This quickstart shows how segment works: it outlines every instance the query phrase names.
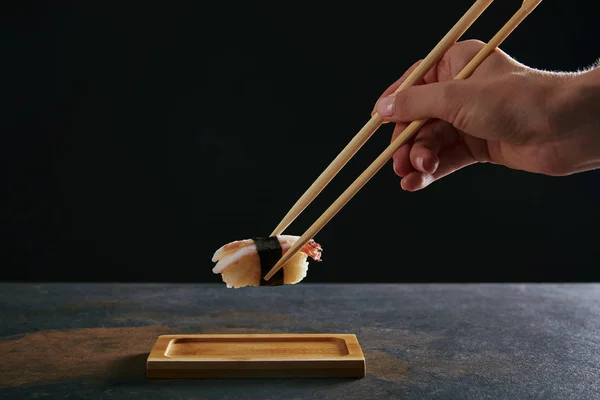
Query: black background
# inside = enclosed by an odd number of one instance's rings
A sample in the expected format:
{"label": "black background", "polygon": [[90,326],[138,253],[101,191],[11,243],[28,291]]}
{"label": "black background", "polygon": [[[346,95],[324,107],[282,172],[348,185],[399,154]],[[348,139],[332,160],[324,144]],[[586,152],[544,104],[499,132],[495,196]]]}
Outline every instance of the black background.
{"label": "black background", "polygon": [[[1,219],[0,263],[4,280],[57,281],[165,281],[220,282],[220,276],[211,273],[213,251],[228,241],[269,234],[290,207],[368,119],[378,95],[417,59],[423,58],[471,4],[471,0],[441,1],[423,2],[393,1],[363,2],[209,2],[177,5],[172,2],[15,2],[2,13],[9,18],[2,28],[2,109],[0,143],[0,159],[3,164]],[[324,248],[322,264],[312,263],[305,282],[522,281],[592,281],[600,278],[597,226],[600,222],[598,172],[554,178],[488,165],[471,166],[415,194],[402,191],[390,164],[381,170],[315,238]],[[521,62],[537,68],[570,71],[588,67],[599,57],[594,3],[545,0],[500,47]],[[318,198],[285,232],[300,235],[390,142],[391,126],[383,126]],[[520,1],[497,0],[463,36],[487,41],[519,7]]]}

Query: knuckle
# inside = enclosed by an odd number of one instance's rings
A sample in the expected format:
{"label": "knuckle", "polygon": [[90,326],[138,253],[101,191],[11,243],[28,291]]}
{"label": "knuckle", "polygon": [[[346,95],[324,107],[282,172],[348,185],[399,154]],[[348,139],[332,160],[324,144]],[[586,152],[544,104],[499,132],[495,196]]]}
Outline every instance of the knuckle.
{"label": "knuckle", "polygon": [[482,41],[477,39],[468,39],[459,43],[458,45],[463,47],[468,50],[473,50],[478,51],[485,46],[485,42]]}
{"label": "knuckle", "polygon": [[447,121],[457,128],[463,130],[468,130],[469,123],[473,111],[471,106],[473,99],[471,98],[465,98],[464,92],[461,89],[466,82],[462,81],[460,82],[454,82],[451,84],[445,85],[439,100],[442,104],[440,106],[442,119]]}
{"label": "knuckle", "polygon": [[439,72],[438,76],[443,77],[445,80],[454,78],[471,60],[485,45],[485,43],[476,39],[469,39],[459,42],[451,47],[440,61],[438,70]]}
{"label": "knuckle", "polygon": [[409,100],[409,96],[405,92],[407,91],[403,91],[398,93],[395,97],[394,102],[395,102],[394,107],[394,114],[399,120],[403,120],[403,115],[409,114],[410,116],[411,110],[411,103]]}
{"label": "knuckle", "polygon": [[451,61],[453,59],[453,55],[450,53],[446,53],[440,60],[437,64],[436,70],[438,79],[438,81],[449,80],[453,78],[452,74]]}
{"label": "knuckle", "polygon": [[457,86],[454,84],[449,84],[442,87],[441,95],[438,100],[442,103],[441,105],[441,109],[446,111],[447,115],[442,115],[442,118],[448,121],[453,123],[455,122],[456,114],[460,108],[456,104],[458,99]]}
{"label": "knuckle", "polygon": [[424,126],[416,136],[414,143],[414,147],[419,147],[429,149],[433,148],[437,139],[437,135],[436,130],[434,125],[429,124]]}

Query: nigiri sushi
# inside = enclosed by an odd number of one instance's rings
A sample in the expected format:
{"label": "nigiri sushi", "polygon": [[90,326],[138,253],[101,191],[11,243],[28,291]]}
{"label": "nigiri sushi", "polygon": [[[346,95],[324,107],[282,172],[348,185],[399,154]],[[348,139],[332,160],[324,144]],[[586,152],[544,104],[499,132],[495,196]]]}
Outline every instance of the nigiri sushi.
{"label": "nigiri sushi", "polygon": [[296,284],[306,277],[308,269],[308,256],[320,263],[322,250],[321,246],[312,239],[296,254],[272,277],[267,282],[263,278],[283,255],[301,237],[290,235],[281,235],[267,238],[261,237],[230,242],[217,250],[211,260],[216,263],[212,270],[216,274],[221,274],[228,288],[239,288],[247,286],[277,286],[285,284]]}

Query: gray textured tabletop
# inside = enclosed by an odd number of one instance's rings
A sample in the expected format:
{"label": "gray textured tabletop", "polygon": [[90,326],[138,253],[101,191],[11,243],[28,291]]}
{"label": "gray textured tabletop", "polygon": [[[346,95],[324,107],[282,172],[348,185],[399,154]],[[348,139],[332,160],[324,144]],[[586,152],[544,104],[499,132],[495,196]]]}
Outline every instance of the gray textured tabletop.
{"label": "gray textured tabletop", "polygon": [[[227,289],[220,285],[149,284],[0,284],[0,398],[22,399],[54,398],[203,399],[600,399],[600,285],[414,284],[313,285],[309,284],[266,288]],[[366,356],[367,376],[362,379],[268,379],[153,380],[145,378],[145,360],[158,335],[172,333],[355,333]]]}

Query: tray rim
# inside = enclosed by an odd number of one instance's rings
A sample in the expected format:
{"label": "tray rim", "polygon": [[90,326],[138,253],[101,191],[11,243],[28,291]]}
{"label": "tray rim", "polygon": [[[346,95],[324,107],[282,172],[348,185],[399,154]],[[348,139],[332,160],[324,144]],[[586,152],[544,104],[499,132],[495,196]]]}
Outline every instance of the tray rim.
{"label": "tray rim", "polygon": [[[340,333],[271,333],[249,334],[237,333],[235,334],[169,334],[159,335],[150,352],[147,359],[148,367],[154,362],[183,363],[189,364],[192,363],[253,363],[262,362],[266,363],[305,362],[333,362],[342,360],[353,361],[365,361],[364,355],[357,337],[355,334]],[[178,357],[168,356],[165,354],[168,347],[173,341],[180,339],[195,339],[193,338],[214,339],[224,339],[281,338],[296,338],[300,339],[323,338],[340,339],[344,341],[349,354],[338,356],[314,357],[300,357],[287,360],[283,359],[254,357],[250,357],[246,359],[224,358],[190,357]]]}

